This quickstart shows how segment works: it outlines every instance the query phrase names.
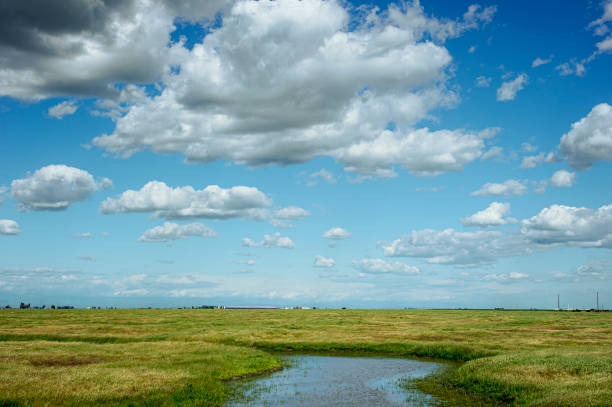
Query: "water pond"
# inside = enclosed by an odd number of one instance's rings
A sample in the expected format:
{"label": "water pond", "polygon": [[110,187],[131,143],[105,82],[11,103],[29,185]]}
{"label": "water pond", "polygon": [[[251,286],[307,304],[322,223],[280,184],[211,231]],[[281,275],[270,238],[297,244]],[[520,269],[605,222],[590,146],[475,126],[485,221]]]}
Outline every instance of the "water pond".
{"label": "water pond", "polygon": [[407,359],[368,357],[345,357],[301,355],[281,356],[288,368],[270,375],[242,382],[237,386],[244,386],[242,399],[229,402],[228,407],[260,406],[271,407],[283,406],[300,407],[364,406],[369,407],[379,406],[384,407],[407,406],[434,406],[434,401],[429,395],[413,390],[407,390],[400,386],[401,380],[423,377],[445,366],[441,364]]}

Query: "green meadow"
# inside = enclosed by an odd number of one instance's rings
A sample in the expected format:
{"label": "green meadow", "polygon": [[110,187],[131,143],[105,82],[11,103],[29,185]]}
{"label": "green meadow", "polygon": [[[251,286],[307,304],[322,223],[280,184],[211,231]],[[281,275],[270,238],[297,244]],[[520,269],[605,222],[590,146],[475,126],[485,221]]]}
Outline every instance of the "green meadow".
{"label": "green meadow", "polygon": [[0,310],[0,406],[110,405],[117,406],[220,406],[231,396],[233,380],[279,369],[281,364],[271,351],[350,354],[370,354],[455,361],[452,367],[438,374],[404,385],[418,387],[447,401],[441,405],[612,406],[612,313],[585,313],[542,311],[407,310],[146,310]]}

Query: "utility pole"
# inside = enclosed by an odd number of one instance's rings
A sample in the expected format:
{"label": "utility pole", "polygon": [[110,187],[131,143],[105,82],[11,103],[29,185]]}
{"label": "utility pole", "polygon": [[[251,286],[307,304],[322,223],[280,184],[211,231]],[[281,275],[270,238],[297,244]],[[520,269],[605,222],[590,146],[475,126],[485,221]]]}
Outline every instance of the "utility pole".
{"label": "utility pole", "polygon": [[598,297],[596,297],[597,299],[596,301],[597,305],[597,311],[599,311],[599,302],[598,291],[596,295]]}
{"label": "utility pole", "polygon": [[558,293],[557,300],[558,298],[557,305],[557,309],[559,312],[560,308],[560,296]]}

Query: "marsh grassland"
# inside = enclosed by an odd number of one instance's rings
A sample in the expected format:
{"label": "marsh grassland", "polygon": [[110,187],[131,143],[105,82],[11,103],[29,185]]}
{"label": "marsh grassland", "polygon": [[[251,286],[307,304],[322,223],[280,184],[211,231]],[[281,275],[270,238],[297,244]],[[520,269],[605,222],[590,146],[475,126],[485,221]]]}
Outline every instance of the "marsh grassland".
{"label": "marsh grassland", "polygon": [[280,362],[267,351],[373,354],[406,357],[425,357],[463,362],[456,367],[419,381],[407,383],[447,400],[446,405],[587,406],[612,406],[612,313],[582,313],[533,311],[410,310],[0,310],[0,406],[109,405],[123,406],[146,405],[219,406],[230,397],[230,380],[280,368]]}

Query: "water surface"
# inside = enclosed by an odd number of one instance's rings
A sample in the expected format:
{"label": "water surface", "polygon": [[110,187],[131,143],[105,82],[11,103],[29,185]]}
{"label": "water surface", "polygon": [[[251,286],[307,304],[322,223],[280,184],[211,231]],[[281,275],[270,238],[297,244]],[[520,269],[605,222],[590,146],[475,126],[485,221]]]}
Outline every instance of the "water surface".
{"label": "water surface", "polygon": [[407,406],[433,406],[433,400],[430,396],[415,390],[406,390],[400,386],[400,380],[423,377],[442,367],[443,364],[406,359],[388,358],[316,356],[306,355],[292,355],[280,357],[290,366],[283,370],[265,377],[254,379],[246,383],[245,399],[228,403],[230,407],[257,406],[275,407],[279,406],[304,407],[361,406],[370,407],[379,406],[384,407]]}

